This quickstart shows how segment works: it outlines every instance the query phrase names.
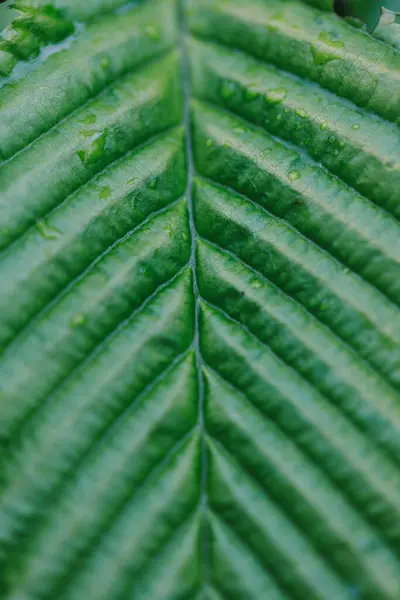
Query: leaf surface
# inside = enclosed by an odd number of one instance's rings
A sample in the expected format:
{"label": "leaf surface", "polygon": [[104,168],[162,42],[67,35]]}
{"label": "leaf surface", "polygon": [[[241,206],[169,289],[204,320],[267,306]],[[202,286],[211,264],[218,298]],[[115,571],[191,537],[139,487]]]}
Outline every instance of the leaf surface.
{"label": "leaf surface", "polygon": [[264,600],[398,600],[400,593],[400,61],[395,18],[381,22],[374,36],[335,15],[328,0],[200,0],[178,4],[173,0],[150,0],[126,4],[125,0],[19,0],[15,8],[19,11],[0,47],[0,437],[2,452],[0,472],[0,596],[6,600]]}

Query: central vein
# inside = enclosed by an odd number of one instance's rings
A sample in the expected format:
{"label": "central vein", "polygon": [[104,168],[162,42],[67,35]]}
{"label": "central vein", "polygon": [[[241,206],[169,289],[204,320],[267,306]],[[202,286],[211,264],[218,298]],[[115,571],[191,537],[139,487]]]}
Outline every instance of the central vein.
{"label": "central vein", "polygon": [[207,509],[208,505],[207,490],[207,471],[208,465],[205,428],[204,405],[204,384],[202,372],[203,362],[200,350],[199,327],[200,305],[200,298],[196,266],[196,254],[197,234],[195,225],[194,206],[192,193],[195,168],[192,147],[190,107],[190,81],[189,62],[186,45],[187,29],[185,15],[184,0],[178,0],[179,44],[181,59],[182,84],[184,101],[183,116],[183,123],[185,132],[187,167],[187,184],[185,194],[188,204],[191,239],[191,249],[190,264],[193,280],[193,291],[195,299],[195,314],[193,347],[195,352],[198,381],[198,424],[201,435],[201,493],[200,508],[202,521],[201,544],[201,568],[203,587],[204,588],[208,579]]}

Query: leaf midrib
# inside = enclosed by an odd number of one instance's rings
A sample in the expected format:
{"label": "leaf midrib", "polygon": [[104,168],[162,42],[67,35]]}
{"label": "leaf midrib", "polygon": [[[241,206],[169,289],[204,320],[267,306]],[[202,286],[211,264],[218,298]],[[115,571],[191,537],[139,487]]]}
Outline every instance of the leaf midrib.
{"label": "leaf midrib", "polygon": [[177,19],[179,30],[179,46],[181,65],[183,104],[183,125],[185,132],[185,142],[187,166],[187,186],[185,192],[188,204],[188,210],[191,239],[191,254],[189,263],[192,272],[193,284],[193,292],[195,300],[194,333],[193,346],[195,357],[198,379],[198,423],[201,439],[201,493],[199,510],[201,515],[202,522],[200,546],[201,560],[201,587],[200,596],[204,595],[206,587],[210,581],[209,570],[209,547],[207,522],[208,500],[207,488],[208,466],[208,457],[206,436],[204,403],[205,399],[203,373],[204,361],[201,354],[199,326],[200,314],[200,304],[201,300],[197,275],[196,258],[198,236],[195,224],[195,214],[192,190],[195,174],[194,160],[192,142],[191,119],[191,107],[190,69],[186,41],[188,34],[185,12],[185,0],[176,0],[177,8]]}

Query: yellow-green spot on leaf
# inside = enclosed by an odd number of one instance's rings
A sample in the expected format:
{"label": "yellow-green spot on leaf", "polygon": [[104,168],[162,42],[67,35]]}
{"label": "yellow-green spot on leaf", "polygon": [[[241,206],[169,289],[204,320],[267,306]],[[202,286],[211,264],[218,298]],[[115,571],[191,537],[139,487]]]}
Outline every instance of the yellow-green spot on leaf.
{"label": "yellow-green spot on leaf", "polygon": [[235,127],[233,130],[234,133],[241,134],[245,133],[245,129],[241,127]]}
{"label": "yellow-green spot on leaf", "polygon": [[320,129],[324,131],[327,130],[328,126],[329,125],[325,122],[323,122],[322,124],[321,122]]}
{"label": "yellow-green spot on leaf", "polygon": [[42,238],[46,240],[54,240],[58,238],[61,234],[61,231],[54,227],[49,225],[45,219],[41,219],[43,220],[37,221],[36,226]]}
{"label": "yellow-green spot on leaf", "polygon": [[278,104],[284,101],[287,96],[287,91],[286,89],[281,87],[282,88],[275,88],[270,90],[265,94],[265,98],[268,103],[273,104]]}
{"label": "yellow-green spot on leaf", "polygon": [[209,147],[211,147],[213,142],[212,143],[212,139],[210,138],[208,138],[206,142],[206,146]]}
{"label": "yellow-green spot on leaf", "polygon": [[353,130],[358,130],[360,129],[360,125],[358,124],[353,124],[352,127]]}

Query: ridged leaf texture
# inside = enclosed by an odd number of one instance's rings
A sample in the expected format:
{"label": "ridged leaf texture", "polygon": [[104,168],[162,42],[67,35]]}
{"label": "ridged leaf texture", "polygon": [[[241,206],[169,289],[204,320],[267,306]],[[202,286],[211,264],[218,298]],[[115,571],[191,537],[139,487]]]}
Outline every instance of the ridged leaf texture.
{"label": "ridged leaf texture", "polygon": [[18,14],[0,43],[0,348],[0,596],[12,600],[400,600],[400,51],[395,19],[380,24],[375,36],[334,14],[329,0],[192,0],[150,0],[127,4],[122,0],[18,0]]}

